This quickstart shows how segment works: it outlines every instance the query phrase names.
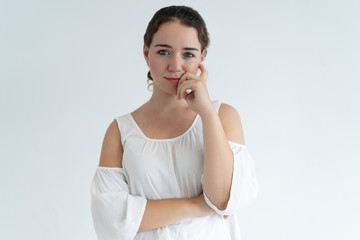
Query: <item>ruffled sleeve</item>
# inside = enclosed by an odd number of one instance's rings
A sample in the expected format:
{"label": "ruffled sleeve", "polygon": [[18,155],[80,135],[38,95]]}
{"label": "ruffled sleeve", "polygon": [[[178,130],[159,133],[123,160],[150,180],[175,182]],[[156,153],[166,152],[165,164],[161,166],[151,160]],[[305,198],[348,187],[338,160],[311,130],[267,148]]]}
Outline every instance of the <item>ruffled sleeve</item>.
{"label": "ruffled sleeve", "polygon": [[129,188],[122,168],[108,167],[104,167],[98,166],[94,175],[91,187],[91,208],[94,227],[99,240],[104,240],[133,239],[138,231],[146,206],[147,200],[138,196],[129,195]]}
{"label": "ruffled sleeve", "polygon": [[221,215],[231,215],[236,213],[240,208],[245,207],[249,205],[256,199],[259,187],[258,184],[255,170],[253,160],[246,146],[241,144],[230,141],[228,141],[229,144],[233,153],[234,163],[232,181],[231,185],[230,196],[227,206],[225,210],[219,210],[208,198],[204,191],[204,198],[207,204],[216,212]]}

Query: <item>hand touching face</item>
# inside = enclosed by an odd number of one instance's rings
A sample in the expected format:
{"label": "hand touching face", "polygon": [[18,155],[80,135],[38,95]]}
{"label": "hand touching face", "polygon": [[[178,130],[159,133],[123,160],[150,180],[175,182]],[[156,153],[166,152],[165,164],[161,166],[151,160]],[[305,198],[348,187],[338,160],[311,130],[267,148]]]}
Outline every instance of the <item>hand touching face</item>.
{"label": "hand touching face", "polygon": [[194,112],[199,113],[204,113],[213,109],[211,101],[209,96],[207,87],[206,83],[208,75],[208,71],[203,64],[199,64],[199,69],[201,70],[200,77],[195,74],[187,72],[181,78],[178,84],[177,93],[177,100],[184,99],[188,102],[190,107]]}

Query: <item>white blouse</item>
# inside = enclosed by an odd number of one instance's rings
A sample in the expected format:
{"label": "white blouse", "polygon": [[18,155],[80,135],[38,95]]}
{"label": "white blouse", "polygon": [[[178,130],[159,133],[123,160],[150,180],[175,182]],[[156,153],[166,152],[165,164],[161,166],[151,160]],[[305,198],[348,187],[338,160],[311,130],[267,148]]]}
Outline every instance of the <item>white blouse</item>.
{"label": "white blouse", "polygon": [[[258,185],[253,160],[245,145],[228,141],[234,155],[234,164],[230,198],[226,209],[221,211],[214,206],[204,192],[205,201],[216,213],[202,218],[189,218],[174,224],[149,231],[137,233],[145,210],[147,200],[151,200],[171,198],[193,198],[202,193],[203,149],[202,123],[198,114],[189,129],[180,136],[169,139],[153,139],[146,137],[129,113],[116,118],[121,134],[121,141],[124,150],[122,164],[124,168],[97,167],[91,186],[91,205],[94,227],[99,240],[142,239],[146,240],[159,239],[184,239],[189,240],[194,239],[224,239],[240,239],[240,231],[236,213],[240,208],[248,205],[257,197]],[[214,108],[218,110],[220,105],[218,101],[213,101]],[[229,219],[224,219],[222,215],[229,215]]]}

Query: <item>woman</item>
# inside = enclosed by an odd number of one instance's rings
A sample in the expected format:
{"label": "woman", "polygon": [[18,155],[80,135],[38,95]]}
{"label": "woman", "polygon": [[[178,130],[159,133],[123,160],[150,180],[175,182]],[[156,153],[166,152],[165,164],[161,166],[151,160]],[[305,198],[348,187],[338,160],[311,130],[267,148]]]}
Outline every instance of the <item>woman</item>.
{"label": "woman", "polygon": [[[171,6],[159,10],[150,21],[145,34],[143,53],[149,69],[148,78],[154,88],[150,100],[134,111],[116,118],[110,125],[105,135],[99,164],[92,183],[92,210],[94,226],[99,239],[240,239],[236,213],[239,208],[248,204],[256,198],[258,187],[252,159],[244,143],[244,138],[240,118],[236,110],[229,105],[210,100],[206,84],[207,70],[202,63],[206,55],[209,39],[205,23],[200,15],[192,8],[181,6]],[[199,69],[201,74],[196,74]]]}

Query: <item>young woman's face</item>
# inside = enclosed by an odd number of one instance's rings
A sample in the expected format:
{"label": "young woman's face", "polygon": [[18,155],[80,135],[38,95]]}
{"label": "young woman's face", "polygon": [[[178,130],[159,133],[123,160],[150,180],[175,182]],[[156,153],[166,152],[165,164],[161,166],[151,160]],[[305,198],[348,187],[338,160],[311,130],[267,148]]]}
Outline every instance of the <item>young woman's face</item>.
{"label": "young woman's face", "polygon": [[178,81],[184,73],[188,72],[196,74],[200,63],[203,61],[204,57],[201,52],[201,45],[198,39],[197,29],[183,25],[177,22],[168,22],[162,24],[154,35],[150,47],[144,46],[144,54],[147,64],[150,69],[151,75],[154,81],[154,92],[156,87],[169,94],[176,94]]}

